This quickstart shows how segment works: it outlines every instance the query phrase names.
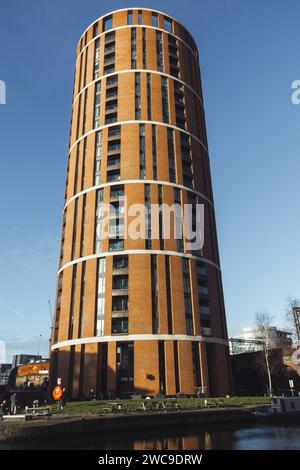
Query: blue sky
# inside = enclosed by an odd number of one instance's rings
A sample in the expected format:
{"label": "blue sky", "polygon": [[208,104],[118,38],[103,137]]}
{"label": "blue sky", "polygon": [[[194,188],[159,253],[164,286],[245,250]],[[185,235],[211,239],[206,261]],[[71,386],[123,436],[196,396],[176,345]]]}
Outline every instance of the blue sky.
{"label": "blue sky", "polygon": [[284,326],[284,308],[287,296],[300,296],[299,211],[299,140],[300,106],[291,104],[291,82],[300,78],[298,45],[300,41],[299,19],[300,3],[296,0],[259,0],[137,1],[125,2],[112,0],[108,3],[94,0],[53,0],[49,2],[15,0],[1,4],[0,29],[0,78],[7,84],[7,105],[0,105],[0,154],[1,158],[0,189],[1,228],[0,239],[0,338],[7,341],[9,355],[13,352],[47,352],[50,323],[48,299],[54,302],[62,204],[63,200],[75,54],[75,47],[83,31],[96,18],[114,9],[141,6],[162,10],[184,23],[194,36],[199,48],[207,122],[228,325],[230,334],[236,334],[242,326],[251,325],[257,310],[268,309],[276,318],[280,325]]}

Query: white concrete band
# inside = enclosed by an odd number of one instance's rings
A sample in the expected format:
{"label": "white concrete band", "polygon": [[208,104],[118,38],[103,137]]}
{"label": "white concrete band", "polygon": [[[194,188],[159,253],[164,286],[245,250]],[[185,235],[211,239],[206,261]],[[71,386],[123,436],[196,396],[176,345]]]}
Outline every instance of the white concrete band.
{"label": "white concrete band", "polygon": [[202,342],[213,343],[228,346],[228,341],[224,339],[214,337],[192,336],[176,334],[172,335],[173,334],[129,334],[129,335],[93,337],[88,337],[84,338],[74,339],[63,341],[52,345],[51,349],[52,351],[61,348],[84,344],[89,344],[113,342],[143,341],[151,341],[166,340],[179,341]]}
{"label": "white concrete band", "polygon": [[75,259],[67,263],[60,268],[58,272],[58,275],[65,269],[78,263],[95,259],[114,256],[132,255],[133,254],[137,255],[142,254],[149,254],[175,256],[188,259],[197,260],[208,264],[212,266],[221,271],[220,266],[210,260],[206,258],[184,253],[174,251],[164,250],[151,250],[141,249],[139,250],[124,250],[108,252],[99,253],[85,256],[80,258]]}
{"label": "white concrete band", "polygon": [[195,96],[199,101],[203,108],[203,103],[201,98],[195,90],[189,85],[185,82],[169,74],[155,70],[147,69],[127,69],[125,70],[121,70],[109,73],[110,74],[103,75],[85,85],[76,96],[73,100],[72,109],[73,109],[75,103],[80,95],[88,88],[95,83],[109,77],[116,75],[130,73],[150,73],[155,74],[166,77],[175,81],[188,88]]}
{"label": "white concrete band", "polygon": [[147,124],[151,125],[162,126],[176,130],[184,133],[192,138],[197,141],[208,154],[208,149],[199,138],[194,135],[186,130],[171,124],[158,121],[146,120],[129,120],[127,121],[118,121],[100,126],[87,132],[77,139],[71,146],[69,150],[68,155],[69,155],[75,146],[82,140],[88,136],[101,130],[108,128],[122,125],[139,124]]}
{"label": "white concrete band", "polygon": [[136,180],[120,180],[112,182],[106,183],[102,183],[102,184],[90,187],[78,193],[77,193],[68,200],[63,209],[64,211],[70,203],[77,198],[87,193],[100,189],[111,186],[116,186],[132,184],[152,184],[168,186],[176,188],[190,192],[202,198],[209,203],[212,208],[215,208],[211,200],[203,194],[195,190],[179,184],[166,181],[156,180],[148,180],[150,179],[142,180]]}

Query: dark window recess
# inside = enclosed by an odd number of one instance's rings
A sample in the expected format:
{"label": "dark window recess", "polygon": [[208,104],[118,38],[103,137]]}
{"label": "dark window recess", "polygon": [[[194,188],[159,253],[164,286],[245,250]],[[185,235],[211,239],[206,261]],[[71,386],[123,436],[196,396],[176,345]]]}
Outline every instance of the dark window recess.
{"label": "dark window recess", "polygon": [[170,263],[169,256],[165,256],[165,261],[166,281],[167,301],[167,311],[168,329],[168,333],[171,334],[173,333],[172,314],[171,292],[170,273]]}
{"label": "dark window recess", "polygon": [[125,318],[112,318],[112,334],[128,334],[128,317],[123,317]]}
{"label": "dark window recess", "polygon": [[192,345],[192,353],[193,365],[193,369],[194,381],[195,387],[200,387],[201,385],[200,366],[199,346],[199,343],[193,342]]}
{"label": "dark window recess", "polygon": [[126,256],[114,256],[113,259],[113,268],[114,270],[123,269],[127,269],[128,267],[128,257]]}
{"label": "dark window recess", "polygon": [[125,343],[117,343],[117,359],[116,363],[117,369],[117,395],[121,398],[129,398],[132,393],[134,389],[134,347],[133,343]]}
{"label": "dark window recess", "polygon": [[103,21],[103,31],[107,31],[111,29],[112,29],[112,15],[109,16],[104,18]]}
{"label": "dark window recess", "polygon": [[165,396],[166,392],[166,388],[165,371],[165,345],[164,341],[160,341],[158,342],[159,356],[159,380],[160,392],[164,394]]}
{"label": "dark window recess", "polygon": [[151,280],[152,302],[152,330],[153,334],[157,334],[159,331],[159,324],[158,303],[158,293],[157,272],[157,255],[151,255]]}
{"label": "dark window recess", "polygon": [[180,389],[179,374],[178,354],[178,342],[176,341],[174,341],[174,363],[175,381],[175,386],[176,394],[179,393],[180,393]]}
{"label": "dark window recess", "polygon": [[112,301],[112,311],[114,312],[123,311],[127,311],[128,309],[128,296],[113,296]]}

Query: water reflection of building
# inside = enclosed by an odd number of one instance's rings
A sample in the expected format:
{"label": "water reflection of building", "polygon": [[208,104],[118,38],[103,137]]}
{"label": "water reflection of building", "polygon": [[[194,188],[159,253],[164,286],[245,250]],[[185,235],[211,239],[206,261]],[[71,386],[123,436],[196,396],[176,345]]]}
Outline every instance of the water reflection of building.
{"label": "water reflection of building", "polygon": [[153,439],[138,440],[134,441],[133,448],[135,450],[170,450],[202,450],[225,449],[229,449],[233,448],[235,438],[233,433],[235,432],[221,431],[216,428],[210,431],[198,430],[184,436],[160,437]]}

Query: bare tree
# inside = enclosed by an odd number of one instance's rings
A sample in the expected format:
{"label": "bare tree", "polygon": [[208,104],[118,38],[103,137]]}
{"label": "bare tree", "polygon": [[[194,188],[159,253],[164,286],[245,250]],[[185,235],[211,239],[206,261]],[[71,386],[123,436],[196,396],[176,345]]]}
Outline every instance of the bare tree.
{"label": "bare tree", "polygon": [[287,299],[287,303],[285,311],[286,315],[286,318],[288,326],[289,331],[291,332],[294,340],[298,339],[297,338],[297,334],[293,310],[294,307],[300,307],[300,301],[298,298],[288,297]]}
{"label": "bare tree", "polygon": [[271,353],[273,348],[272,339],[270,335],[270,328],[272,325],[273,317],[266,311],[262,312],[256,312],[256,325],[259,338],[262,342],[262,347],[264,355],[265,363],[265,368],[267,372],[268,380],[269,395],[272,396],[272,377],[271,372],[270,359]]}

